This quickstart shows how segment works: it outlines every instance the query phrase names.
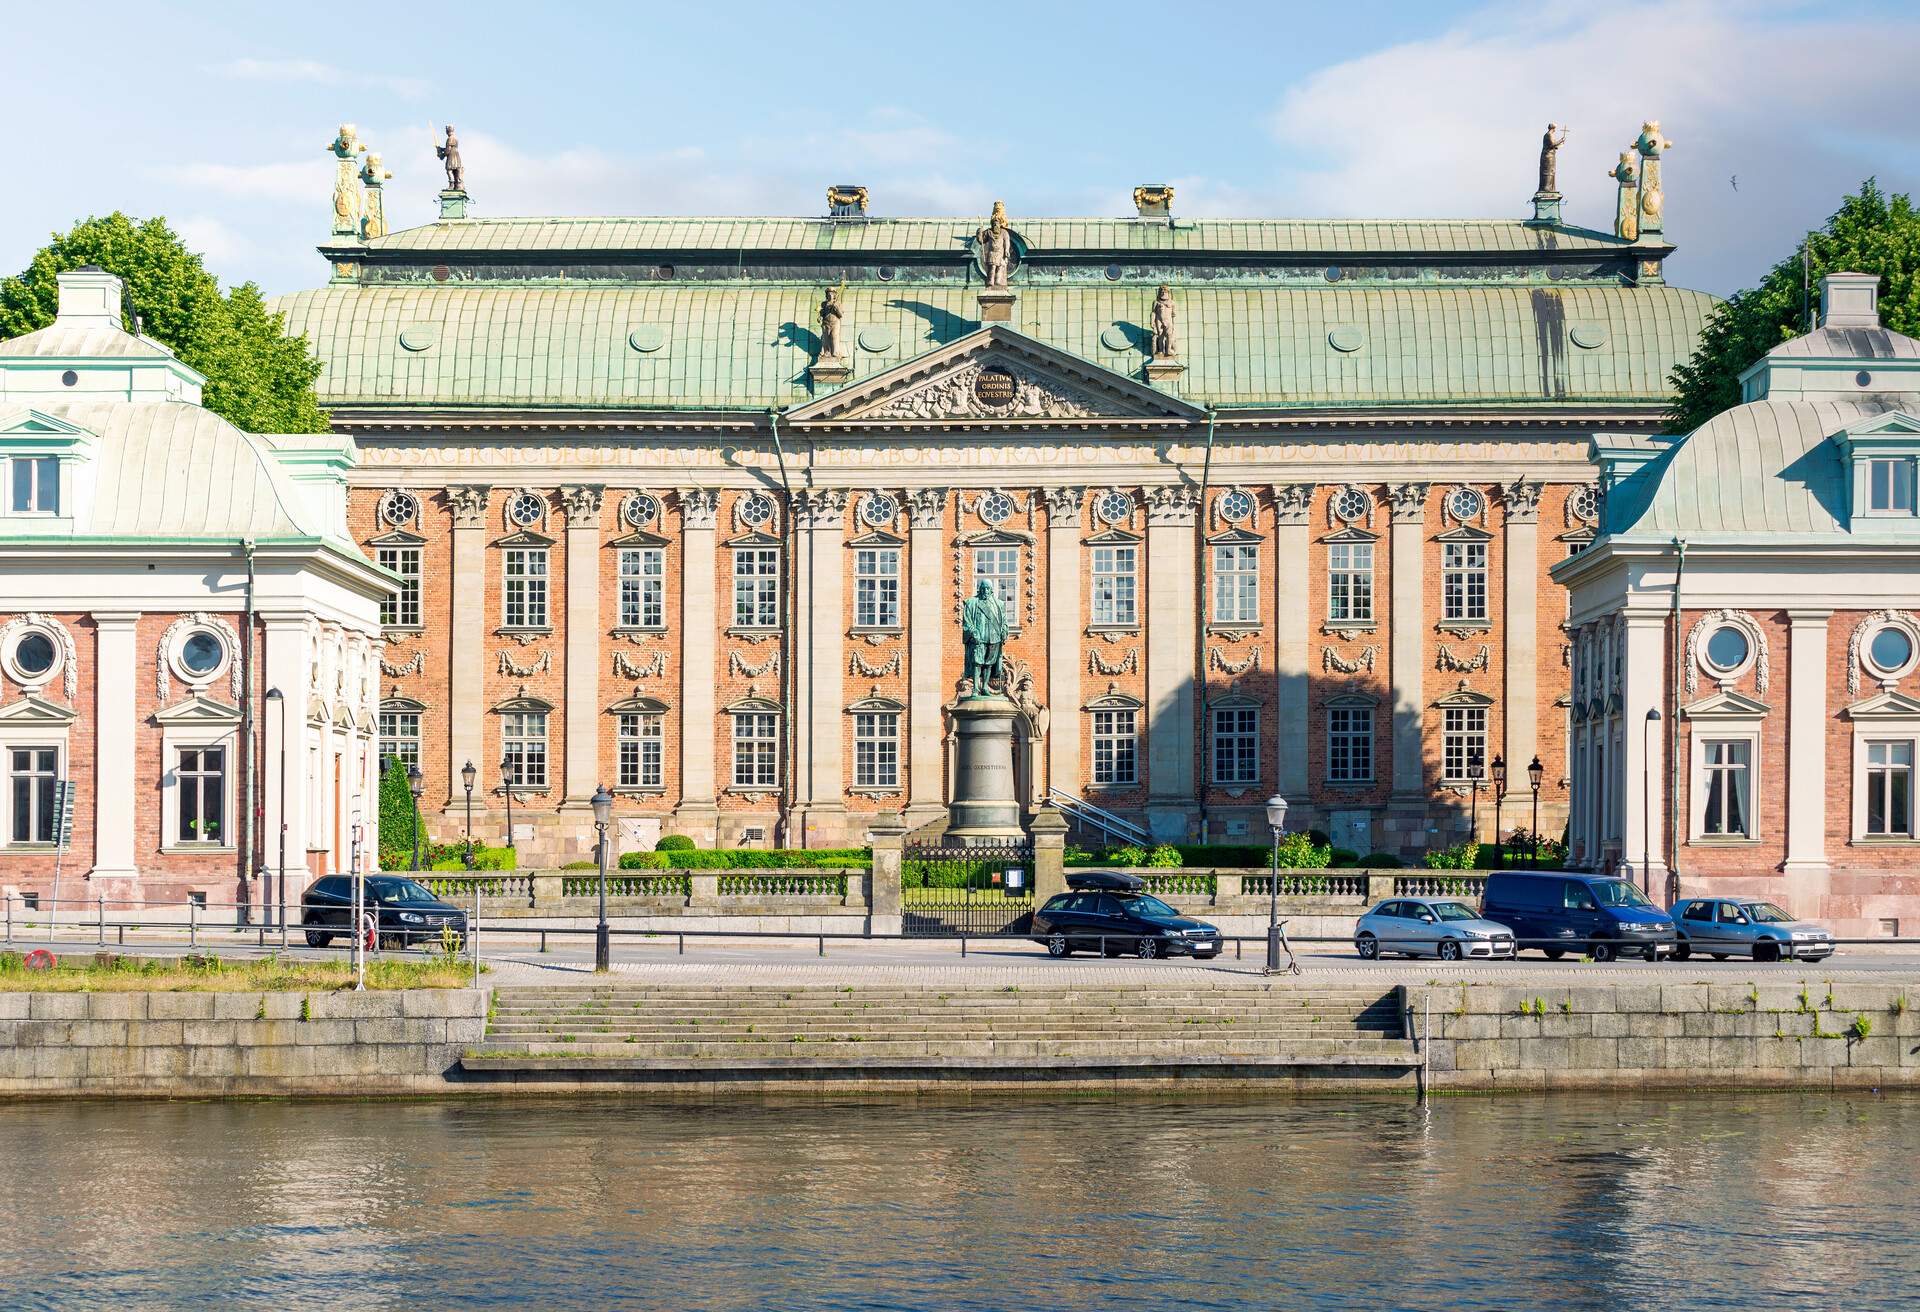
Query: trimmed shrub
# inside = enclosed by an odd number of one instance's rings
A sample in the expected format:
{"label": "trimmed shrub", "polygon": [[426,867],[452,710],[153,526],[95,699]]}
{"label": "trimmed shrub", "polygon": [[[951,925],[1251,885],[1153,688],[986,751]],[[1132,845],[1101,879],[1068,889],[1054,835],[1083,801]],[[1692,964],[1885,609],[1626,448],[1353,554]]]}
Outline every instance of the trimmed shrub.
{"label": "trimmed shrub", "polygon": [[696,850],[696,845],[692,839],[686,835],[672,834],[667,834],[660,837],[655,844],[655,851],[662,852],[690,852]]}
{"label": "trimmed shrub", "polygon": [[[423,868],[434,872],[459,873],[468,869],[463,859],[464,843],[451,844],[434,844],[431,849],[423,852]],[[479,871],[509,871],[517,868],[517,853],[512,847],[489,847],[476,844],[473,850],[473,869]]]}
{"label": "trimmed shrub", "polygon": [[1422,860],[1425,867],[1431,869],[1451,869],[1468,870],[1477,868],[1482,849],[1481,845],[1471,840],[1466,840],[1445,849],[1431,849],[1424,853]]}
{"label": "trimmed shrub", "polygon": [[597,862],[593,860],[578,860],[564,863],[560,868],[564,870],[597,870]]}
{"label": "trimmed shrub", "polygon": [[618,863],[622,869],[775,869],[865,867],[871,865],[871,849],[864,848],[812,849],[661,850],[623,853]]}
{"label": "trimmed shrub", "polygon": [[1186,867],[1221,867],[1228,868],[1265,867],[1269,862],[1271,849],[1266,844],[1179,844],[1178,849]]}
{"label": "trimmed shrub", "polygon": [[1280,868],[1288,870],[1307,869],[1323,869],[1329,867],[1331,855],[1331,845],[1315,842],[1312,831],[1306,832],[1293,831],[1282,834],[1278,846],[1278,863]]}
{"label": "trimmed shrub", "polygon": [[1358,868],[1377,869],[1397,869],[1404,868],[1405,864],[1401,858],[1393,854],[1376,852],[1367,854],[1356,863]]}
{"label": "trimmed shrub", "polygon": [[431,837],[410,793],[404,765],[397,757],[385,757],[379,788],[379,863],[382,870],[397,871],[410,869],[416,823],[422,847],[424,866],[427,852],[432,846]]}
{"label": "trimmed shrub", "polygon": [[1126,867],[1137,867],[1145,864],[1147,854],[1141,847],[1134,845],[1123,845],[1107,849],[1103,864]]}
{"label": "trimmed shrub", "polygon": [[1331,848],[1329,865],[1334,868],[1350,868],[1356,866],[1359,862],[1359,855],[1351,850],[1340,848]]}
{"label": "trimmed shrub", "polygon": [[1174,845],[1162,844],[1155,847],[1147,856],[1144,864],[1148,867],[1157,868],[1178,868],[1182,866],[1182,854]]}
{"label": "trimmed shrub", "polygon": [[1329,834],[1317,828],[1311,828],[1306,832],[1315,846],[1332,848],[1332,840]]}

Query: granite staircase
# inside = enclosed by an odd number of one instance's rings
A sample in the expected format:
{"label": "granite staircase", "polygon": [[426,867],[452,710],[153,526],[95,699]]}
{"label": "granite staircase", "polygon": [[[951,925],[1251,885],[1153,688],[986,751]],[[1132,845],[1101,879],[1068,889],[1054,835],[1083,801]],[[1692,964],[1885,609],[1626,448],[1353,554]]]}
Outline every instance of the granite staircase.
{"label": "granite staircase", "polygon": [[462,1064],[468,1078],[569,1084],[590,1083],[1078,1083],[1213,1076],[1253,1080],[1404,1082],[1421,1063],[1416,1046],[1405,1034],[1399,992],[1372,987],[1192,987],[1179,984],[935,989],[904,986],[676,986],[609,981],[588,986],[500,988],[484,1042],[466,1052]]}

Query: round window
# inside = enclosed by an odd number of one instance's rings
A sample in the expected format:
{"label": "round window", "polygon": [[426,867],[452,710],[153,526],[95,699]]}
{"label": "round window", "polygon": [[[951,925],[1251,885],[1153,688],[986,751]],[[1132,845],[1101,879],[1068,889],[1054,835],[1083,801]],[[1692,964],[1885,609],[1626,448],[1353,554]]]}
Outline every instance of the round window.
{"label": "round window", "polygon": [[635,529],[642,529],[654,523],[659,518],[659,507],[655,498],[643,493],[635,493],[628,497],[622,508],[622,517],[628,526]]}
{"label": "round window", "polygon": [[1118,264],[1109,264],[1105,270],[1105,275],[1108,280],[1113,281],[1118,281],[1122,275],[1122,267]]}
{"label": "round window", "polygon": [[991,525],[999,525],[1011,517],[1015,509],[1013,502],[1005,493],[993,492],[982,498],[979,504],[978,512],[982,520]]}
{"label": "round window", "polygon": [[867,525],[877,528],[889,525],[898,515],[898,505],[894,497],[888,494],[876,492],[868,494],[862,505],[862,518]]}
{"label": "round window", "polygon": [[509,502],[507,511],[508,517],[512,524],[522,528],[530,528],[540,523],[543,516],[544,504],[541,498],[530,492],[521,492],[515,494]]}
{"label": "round window", "polygon": [[896,269],[890,265],[881,265],[878,270],[878,276],[881,281],[892,281],[896,275]]}
{"label": "round window", "polygon": [[761,493],[756,492],[747,496],[740,505],[739,514],[741,521],[751,527],[761,527],[771,520],[774,509],[771,499]]}
{"label": "round window", "polygon": [[1126,493],[1116,490],[1109,490],[1101,495],[1096,507],[1097,514],[1102,521],[1110,525],[1122,523],[1130,516],[1133,506],[1132,498]]}
{"label": "round window", "polygon": [[1597,518],[1598,508],[1598,491],[1593,485],[1582,485],[1573,492],[1568,501],[1568,514],[1574,519],[1583,523],[1592,523]]}
{"label": "round window", "polygon": [[381,519],[390,526],[401,526],[412,523],[419,514],[419,503],[414,494],[404,489],[393,489],[386,494],[381,507]]}
{"label": "round window", "polygon": [[1232,489],[1223,495],[1219,504],[1220,515],[1229,523],[1242,523],[1254,513],[1255,504],[1252,495],[1241,489]]}
{"label": "round window", "polygon": [[13,652],[13,662],[20,673],[31,679],[46,675],[53,670],[56,658],[56,649],[50,636],[40,631],[29,631],[17,643]]}
{"label": "round window", "polygon": [[1449,495],[1447,503],[1448,510],[1456,520],[1464,522],[1477,518],[1484,510],[1484,500],[1479,492],[1471,488],[1462,487],[1456,489]]}
{"label": "round window", "polygon": [[190,673],[196,675],[208,675],[217,670],[221,664],[224,656],[224,646],[216,635],[206,630],[197,630],[189,635],[181,645],[179,658],[181,666]]}
{"label": "round window", "polygon": [[1739,668],[1746,660],[1750,649],[1747,637],[1739,628],[1728,625],[1716,629],[1708,638],[1705,649],[1707,662],[1716,670],[1729,671]]}
{"label": "round window", "polygon": [[1914,652],[1912,640],[1903,628],[1890,626],[1879,629],[1870,640],[1868,651],[1871,662],[1880,671],[1890,673],[1903,670],[1912,659]]}
{"label": "round window", "polygon": [[1333,503],[1334,514],[1343,521],[1351,523],[1362,519],[1368,514],[1369,502],[1366,494],[1355,488],[1349,487],[1341,490],[1336,496]]}

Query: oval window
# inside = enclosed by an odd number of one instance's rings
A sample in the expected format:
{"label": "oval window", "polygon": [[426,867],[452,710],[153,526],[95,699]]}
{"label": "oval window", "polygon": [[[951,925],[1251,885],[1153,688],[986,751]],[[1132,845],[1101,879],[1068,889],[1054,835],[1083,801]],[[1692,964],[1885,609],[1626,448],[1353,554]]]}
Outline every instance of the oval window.
{"label": "oval window", "polygon": [[1875,667],[1884,672],[1892,672],[1904,669],[1913,658],[1913,645],[1906,631],[1896,627],[1884,627],[1875,633],[1869,645],[1869,655]]}
{"label": "oval window", "polygon": [[200,630],[189,635],[180,648],[180,661],[183,668],[196,675],[210,674],[220,666],[224,652],[223,645],[215,635],[205,630]]}
{"label": "oval window", "polygon": [[1717,670],[1728,671],[1738,668],[1746,661],[1749,650],[1748,640],[1741,630],[1730,625],[1716,629],[1706,643],[1706,658],[1709,664]]}
{"label": "oval window", "polygon": [[35,631],[26,633],[16,645],[13,655],[14,663],[20,672],[30,678],[36,678],[51,671],[54,665],[56,653],[52,639],[45,633]]}

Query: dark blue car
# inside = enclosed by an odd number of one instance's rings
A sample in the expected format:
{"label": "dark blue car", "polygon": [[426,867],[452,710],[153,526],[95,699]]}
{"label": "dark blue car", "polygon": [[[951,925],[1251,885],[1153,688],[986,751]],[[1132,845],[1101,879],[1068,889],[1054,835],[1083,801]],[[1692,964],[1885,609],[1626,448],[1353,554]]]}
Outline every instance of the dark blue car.
{"label": "dark blue car", "polygon": [[1185,954],[1204,960],[1218,955],[1222,946],[1218,930],[1210,924],[1181,916],[1174,908],[1141,890],[1143,884],[1137,877],[1113,872],[1077,872],[1067,877],[1072,891],[1052,897],[1033,915],[1033,937],[1055,957],[1066,957],[1076,950],[1099,951],[1110,957],[1131,951],[1143,959]]}
{"label": "dark blue car", "polygon": [[1635,885],[1623,879],[1571,872],[1495,872],[1489,875],[1483,899],[1482,916],[1512,928],[1519,950],[1538,950],[1555,960],[1570,952],[1591,955],[1596,961],[1610,961],[1623,954],[1654,961],[1673,952],[1678,938],[1672,917],[1645,897]]}

